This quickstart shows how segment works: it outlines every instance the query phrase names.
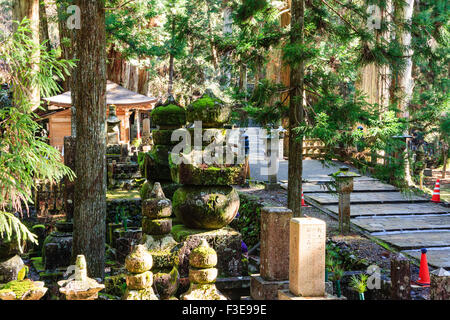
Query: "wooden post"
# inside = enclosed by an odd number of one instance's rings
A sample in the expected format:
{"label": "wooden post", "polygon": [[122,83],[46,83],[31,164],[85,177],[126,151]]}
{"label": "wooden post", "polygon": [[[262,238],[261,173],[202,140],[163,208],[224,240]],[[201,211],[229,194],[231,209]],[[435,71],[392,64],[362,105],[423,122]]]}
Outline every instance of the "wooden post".
{"label": "wooden post", "polygon": [[410,262],[402,254],[397,257],[391,259],[391,300],[411,300],[411,281]]}

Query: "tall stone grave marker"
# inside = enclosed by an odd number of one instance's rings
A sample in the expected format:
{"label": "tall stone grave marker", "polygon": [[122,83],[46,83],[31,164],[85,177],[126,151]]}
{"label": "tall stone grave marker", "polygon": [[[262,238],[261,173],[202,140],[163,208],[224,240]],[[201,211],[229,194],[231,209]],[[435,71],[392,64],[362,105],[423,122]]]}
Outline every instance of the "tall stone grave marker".
{"label": "tall stone grave marker", "polygon": [[289,268],[289,232],[290,224],[293,214],[290,209],[282,207],[264,207],[261,211],[261,232],[260,259],[261,263],[260,268],[260,274],[251,275],[251,285],[250,290],[252,299],[257,300],[277,300],[278,289],[279,290],[288,288]]}
{"label": "tall stone grave marker", "polygon": [[282,290],[278,291],[278,298],[281,300],[311,300],[338,299],[325,293],[325,271],[326,225],[324,221],[314,218],[307,218],[293,218],[290,222],[290,227],[289,274],[289,290]]}

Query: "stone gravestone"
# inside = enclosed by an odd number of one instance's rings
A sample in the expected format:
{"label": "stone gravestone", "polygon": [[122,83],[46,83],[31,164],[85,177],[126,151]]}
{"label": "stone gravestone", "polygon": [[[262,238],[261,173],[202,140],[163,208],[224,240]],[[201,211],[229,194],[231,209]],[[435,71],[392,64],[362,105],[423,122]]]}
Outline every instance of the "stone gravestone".
{"label": "stone gravestone", "polygon": [[278,291],[278,298],[281,300],[312,300],[339,299],[325,293],[325,259],[326,237],[326,225],[324,221],[314,218],[295,218],[291,219],[290,224],[289,277],[289,290],[282,290]]}
{"label": "stone gravestone", "polygon": [[289,224],[293,214],[290,209],[281,207],[264,207],[261,211],[261,230],[260,259],[261,263],[260,270],[260,274],[251,275],[251,284],[250,291],[252,299],[257,300],[277,300],[278,290],[288,289],[289,267]]}
{"label": "stone gravestone", "polygon": [[431,278],[430,289],[430,296],[431,300],[450,300],[450,272],[442,268],[440,268],[430,273]]}

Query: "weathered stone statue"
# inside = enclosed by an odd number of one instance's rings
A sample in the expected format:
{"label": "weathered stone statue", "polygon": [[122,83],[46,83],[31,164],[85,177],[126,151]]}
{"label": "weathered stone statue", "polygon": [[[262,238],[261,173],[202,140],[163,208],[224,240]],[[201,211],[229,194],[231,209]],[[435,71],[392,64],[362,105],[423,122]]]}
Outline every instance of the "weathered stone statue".
{"label": "weathered stone statue", "polygon": [[126,279],[127,289],[122,300],[158,300],[158,298],[155,294],[152,287],[153,283],[153,274],[150,270],[152,269],[153,263],[152,255],[148,251],[144,245],[138,245],[132,253],[125,259],[125,267],[128,272]]}
{"label": "weathered stone statue", "polygon": [[172,214],[172,201],[166,198],[159,182],[156,182],[153,189],[150,194],[148,199],[143,201],[142,212],[142,227],[143,237],[142,241],[153,257],[155,264],[155,269],[157,273],[154,278],[156,287],[161,299],[168,299],[175,295],[178,288],[179,280],[178,266],[174,266],[176,253],[172,249],[178,244],[171,235],[172,221],[170,217]]}
{"label": "weathered stone statue", "polygon": [[[238,211],[240,202],[237,192],[231,185],[242,183],[242,175],[243,163],[238,163],[237,155],[232,152],[228,145],[224,144],[225,140],[223,125],[229,121],[231,113],[230,107],[225,105],[218,99],[205,94],[187,108],[187,120],[202,125],[201,137],[202,147],[195,145],[193,151],[180,154],[181,160],[177,163],[174,159],[170,160],[172,180],[184,185],[175,192],[173,199],[174,212],[186,227],[197,229],[219,229],[228,225],[234,218]],[[194,143],[199,141],[199,137],[195,137],[196,129],[190,131],[195,139],[191,139]]]}
{"label": "weathered stone statue", "polygon": [[120,120],[117,116],[116,112],[116,108],[114,105],[110,105],[109,108],[109,114],[107,120],[107,145],[119,145],[120,137],[119,138],[120,132]]}
{"label": "weathered stone statue", "polygon": [[170,197],[174,194],[172,193],[180,186],[172,182],[169,165],[169,154],[173,148],[178,142],[172,142],[171,139],[173,131],[178,129],[185,125],[186,121],[186,110],[177,104],[173,97],[169,96],[168,100],[163,104],[158,104],[152,112],[150,116],[154,125],[158,126],[158,130],[152,130],[153,144],[154,144],[150,152],[146,153],[144,159],[143,174],[148,181],[144,184],[143,188],[152,189],[152,184],[156,181],[160,183],[166,195]]}
{"label": "weathered stone statue", "polygon": [[200,245],[191,252],[189,259],[189,263],[190,267],[189,272],[190,287],[188,291],[181,296],[181,300],[228,300],[216,287],[215,282],[219,271],[214,267],[217,265],[217,253],[210,247],[205,239],[203,239]]}

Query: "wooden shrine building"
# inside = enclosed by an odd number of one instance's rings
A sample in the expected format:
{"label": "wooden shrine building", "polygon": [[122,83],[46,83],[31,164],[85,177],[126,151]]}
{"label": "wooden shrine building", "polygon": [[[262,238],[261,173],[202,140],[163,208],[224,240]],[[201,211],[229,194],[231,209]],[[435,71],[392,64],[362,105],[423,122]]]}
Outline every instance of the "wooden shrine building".
{"label": "wooden shrine building", "polygon": [[[142,120],[149,117],[149,112],[154,106],[158,99],[136,93],[122,87],[115,83],[108,81],[107,86],[106,98],[107,102],[107,117],[109,112],[108,106],[115,105],[117,116],[120,120],[120,143],[126,143],[130,144],[135,138],[141,138]],[[64,136],[71,136],[71,91],[52,97],[42,99],[48,103],[48,111],[40,117],[39,121],[44,121],[48,124],[43,127],[47,129],[50,145],[63,152],[64,140]]]}

